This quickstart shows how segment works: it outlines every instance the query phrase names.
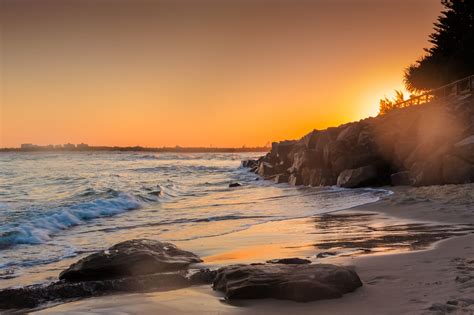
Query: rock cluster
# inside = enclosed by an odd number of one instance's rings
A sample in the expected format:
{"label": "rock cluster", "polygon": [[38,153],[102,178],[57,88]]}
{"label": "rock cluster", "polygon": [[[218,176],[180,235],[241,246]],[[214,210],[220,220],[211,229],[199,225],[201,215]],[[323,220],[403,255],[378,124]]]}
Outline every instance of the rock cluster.
{"label": "rock cluster", "polygon": [[417,186],[441,184],[460,184],[474,181],[474,96],[468,95],[444,101],[433,101],[428,104],[393,111],[387,114],[323,130],[314,130],[298,140],[273,143],[269,153],[257,160],[244,161],[243,165],[264,178],[273,180],[277,183],[288,183],[294,185],[322,186],[337,185],[348,188],[389,184],[396,185],[413,185]]}
{"label": "rock cluster", "polygon": [[63,302],[83,298],[121,292],[139,292],[173,290],[194,285],[213,284],[214,288],[225,293],[228,298],[256,298],[271,297],[301,301],[340,297],[344,293],[350,292],[362,285],[356,273],[348,269],[330,265],[312,265],[310,260],[291,258],[270,260],[268,264],[229,266],[218,270],[200,269],[189,270],[188,265],[202,261],[195,254],[180,249],[170,243],[144,239],[138,239],[119,243],[106,250],[88,256],[78,261],[60,274],[60,280],[54,282],[0,290],[0,310],[35,308],[42,304],[57,301]]}

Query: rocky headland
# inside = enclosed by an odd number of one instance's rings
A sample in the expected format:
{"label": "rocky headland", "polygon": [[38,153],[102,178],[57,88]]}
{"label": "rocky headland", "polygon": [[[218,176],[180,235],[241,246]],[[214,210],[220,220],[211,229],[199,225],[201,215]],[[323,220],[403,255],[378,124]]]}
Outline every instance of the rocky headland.
{"label": "rocky headland", "polygon": [[300,139],[273,143],[269,153],[257,160],[243,161],[243,165],[266,179],[273,180],[277,183],[288,183],[292,185],[323,186],[336,185],[347,188],[384,185],[411,185],[416,186],[469,183],[474,181],[474,95],[465,95],[446,99],[434,100],[427,104],[394,110],[384,115],[322,130],[314,130]]}

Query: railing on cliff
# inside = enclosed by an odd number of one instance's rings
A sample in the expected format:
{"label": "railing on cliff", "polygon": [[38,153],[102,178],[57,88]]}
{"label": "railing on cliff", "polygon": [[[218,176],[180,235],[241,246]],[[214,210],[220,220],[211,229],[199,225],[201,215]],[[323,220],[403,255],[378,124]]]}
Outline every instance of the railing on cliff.
{"label": "railing on cliff", "polygon": [[397,103],[393,106],[396,108],[400,108],[427,103],[434,99],[435,97],[443,99],[448,97],[457,96],[468,94],[474,92],[474,75],[472,75],[453,82],[444,86],[437,88],[418,96],[414,97],[402,102]]}

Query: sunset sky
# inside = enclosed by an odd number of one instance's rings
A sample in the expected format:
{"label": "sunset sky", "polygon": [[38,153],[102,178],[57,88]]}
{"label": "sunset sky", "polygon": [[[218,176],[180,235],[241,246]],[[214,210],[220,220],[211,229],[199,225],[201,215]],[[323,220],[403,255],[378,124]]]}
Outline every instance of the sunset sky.
{"label": "sunset sky", "polygon": [[440,0],[319,0],[309,1],[255,0],[188,1],[96,0],[0,0],[1,54],[0,147],[15,147],[23,143],[49,144],[86,142],[91,145],[194,146],[261,146],[270,141],[298,138],[315,128],[319,129],[376,115],[380,98],[402,87],[402,70],[422,55],[435,20],[441,9]]}

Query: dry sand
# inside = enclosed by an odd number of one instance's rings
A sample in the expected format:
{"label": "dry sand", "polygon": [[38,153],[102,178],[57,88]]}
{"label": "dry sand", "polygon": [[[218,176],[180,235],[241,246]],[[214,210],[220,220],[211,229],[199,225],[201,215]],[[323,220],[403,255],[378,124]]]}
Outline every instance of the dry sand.
{"label": "dry sand", "polygon": [[[341,255],[326,258],[320,261],[345,265],[353,265],[364,283],[364,287],[339,299],[305,303],[271,300],[248,300],[229,303],[207,286],[157,293],[118,295],[88,299],[55,306],[38,312],[42,314],[91,314],[175,314],[179,313],[196,314],[311,314],[456,314],[474,314],[474,233],[463,231],[468,235],[454,237],[438,242],[427,250],[406,252],[407,246],[388,248],[383,245],[374,248],[375,255]],[[313,245],[321,240],[321,233],[316,233],[323,228],[316,223],[314,218],[265,223],[247,230],[205,240],[184,243],[178,245],[203,254],[207,267],[231,263],[259,261],[272,258],[300,256],[319,261],[315,256],[319,250]],[[349,213],[361,213],[374,212],[376,220],[370,223],[371,227],[410,224],[414,220],[426,222],[453,223],[469,226],[474,224],[474,184],[412,188],[396,188],[394,194],[376,203],[351,209]],[[348,234],[343,230],[341,236]],[[360,219],[357,226],[361,225]]]}

